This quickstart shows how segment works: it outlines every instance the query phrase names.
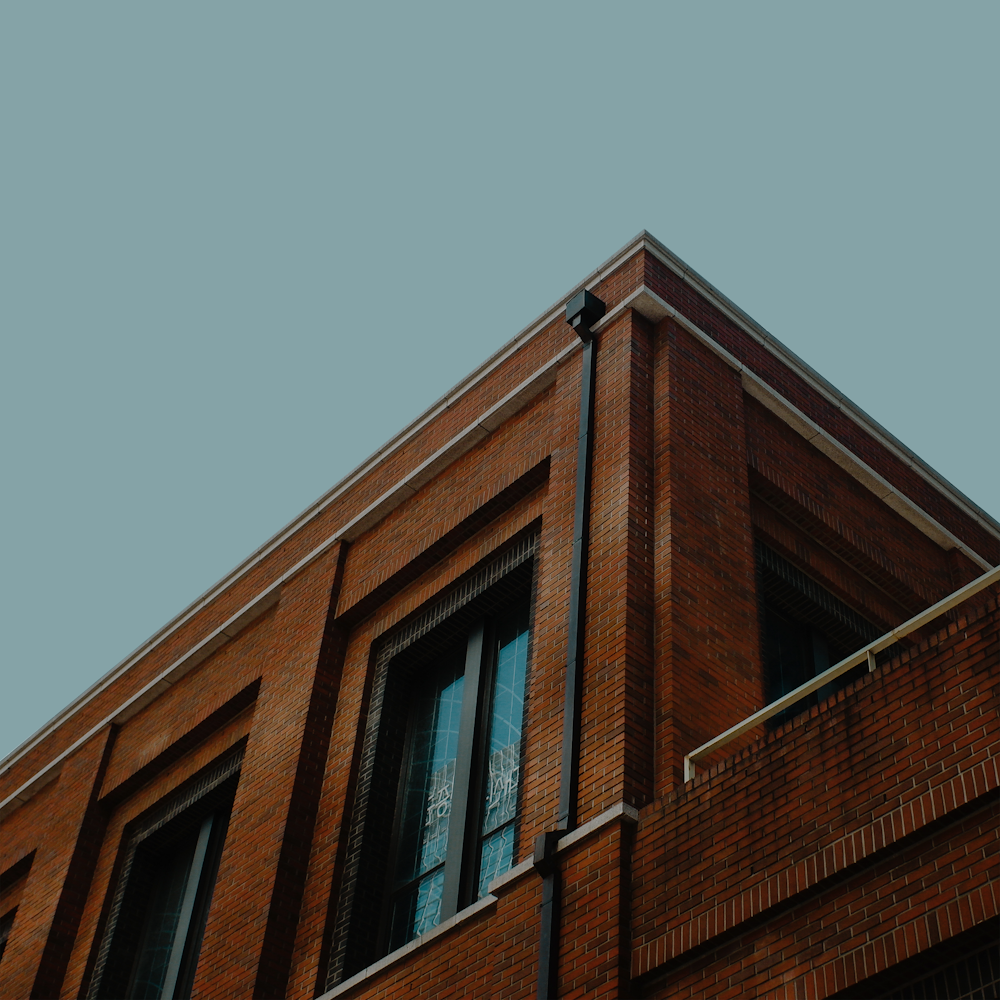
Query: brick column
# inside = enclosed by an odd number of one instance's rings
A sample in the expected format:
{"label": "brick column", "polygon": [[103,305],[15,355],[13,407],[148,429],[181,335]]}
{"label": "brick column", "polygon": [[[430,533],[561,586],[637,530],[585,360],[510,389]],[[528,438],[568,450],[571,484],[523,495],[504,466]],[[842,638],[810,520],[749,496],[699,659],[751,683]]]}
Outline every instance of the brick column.
{"label": "brick column", "polygon": [[562,875],[562,912],[560,938],[558,994],[560,1000],[615,1000],[635,996],[631,986],[630,884],[631,880],[629,861],[634,839],[634,825],[626,819],[620,818],[566,850],[559,856]]}
{"label": "brick column", "polygon": [[744,424],[744,398],[739,374],[675,323],[666,319],[657,329],[655,376],[657,746],[657,798],[682,782],[682,756],[762,706],[759,636]]}
{"label": "brick column", "polygon": [[651,798],[653,787],[653,468],[653,359],[650,327],[640,315],[630,310],[600,334],[597,367],[594,455],[587,603],[579,804],[579,819],[581,823],[619,801],[640,807]]}
{"label": "brick column", "polygon": [[285,994],[342,665],[343,645],[328,624],[341,582],[346,545],[342,544],[286,584],[272,630],[277,637],[260,689],[202,951],[194,992],[198,997],[275,998]]}
{"label": "brick column", "polygon": [[[50,998],[59,995],[106,827],[106,813],[97,801],[116,731],[110,725],[65,760],[58,780],[39,793],[37,805],[47,811],[44,839],[38,844],[0,971],[0,993],[6,997]],[[30,811],[35,802],[21,808]]]}

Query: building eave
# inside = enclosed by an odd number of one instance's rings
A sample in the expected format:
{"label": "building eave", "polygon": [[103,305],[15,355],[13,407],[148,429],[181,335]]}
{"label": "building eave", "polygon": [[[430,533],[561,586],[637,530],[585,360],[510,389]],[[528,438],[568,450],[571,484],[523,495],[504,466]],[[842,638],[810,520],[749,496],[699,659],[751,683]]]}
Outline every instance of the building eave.
{"label": "building eave", "polygon": [[582,289],[592,289],[642,249],[653,255],[752,338],[763,346],[826,400],[840,410],[992,536],[1000,539],[1000,523],[979,507],[763,327],[647,231],[643,230],[571,289],[411,422],[235,567],[89,687],[0,761],[0,774],[9,770],[17,761],[96,696],[276,550],[282,544],[443,413],[453,406],[514,354],[562,316],[566,303]]}

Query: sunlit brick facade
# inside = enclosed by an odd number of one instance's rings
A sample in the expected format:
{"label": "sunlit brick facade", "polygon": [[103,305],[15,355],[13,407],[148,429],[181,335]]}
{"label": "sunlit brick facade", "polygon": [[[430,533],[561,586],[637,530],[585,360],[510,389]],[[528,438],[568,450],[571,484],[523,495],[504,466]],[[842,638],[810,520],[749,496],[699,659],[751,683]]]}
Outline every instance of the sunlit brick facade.
{"label": "sunlit brick facade", "polygon": [[[1000,779],[998,584],[992,582],[801,702],[705,756],[687,781],[684,757],[797,686],[1000,565],[1000,527],[649,235],[644,232],[4,761],[0,813],[0,997],[657,997],[996,996],[957,985],[960,977],[997,978],[997,790]],[[580,475],[582,339],[567,323],[565,303],[586,287],[607,310],[592,326],[595,374],[590,478]],[[579,702],[565,698],[573,574],[583,600]],[[567,748],[576,765],[571,818],[560,820]],[[583,516],[586,558],[574,564],[572,543]]]}

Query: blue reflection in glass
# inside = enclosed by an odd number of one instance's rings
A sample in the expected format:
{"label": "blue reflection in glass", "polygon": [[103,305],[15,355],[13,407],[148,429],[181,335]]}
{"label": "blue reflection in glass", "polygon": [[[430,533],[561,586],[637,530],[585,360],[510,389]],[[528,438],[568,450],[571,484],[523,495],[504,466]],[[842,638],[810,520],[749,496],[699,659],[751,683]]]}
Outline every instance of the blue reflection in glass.
{"label": "blue reflection in glass", "polygon": [[528,641],[528,615],[526,607],[500,621],[497,631],[497,656],[492,695],[488,750],[489,751],[482,825],[480,832],[483,836],[480,849],[479,896],[485,895],[490,881],[509,869],[513,862],[515,823],[520,783],[520,763]]}
{"label": "blue reflection in glass", "polygon": [[390,948],[398,947],[439,922],[454,782],[464,681],[460,666],[451,666],[430,679],[417,701],[410,743],[410,757],[404,786],[396,885],[401,890],[394,901],[390,935]]}

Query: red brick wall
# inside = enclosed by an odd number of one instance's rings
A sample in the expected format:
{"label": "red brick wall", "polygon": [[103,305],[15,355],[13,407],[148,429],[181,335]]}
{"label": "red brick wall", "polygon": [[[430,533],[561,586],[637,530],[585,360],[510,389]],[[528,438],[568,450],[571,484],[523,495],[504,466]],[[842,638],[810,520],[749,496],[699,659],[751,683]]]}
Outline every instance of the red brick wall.
{"label": "red brick wall", "polygon": [[638,806],[650,800],[653,789],[652,711],[653,707],[653,616],[652,339],[646,320],[630,311],[602,332],[598,344],[591,513],[578,817],[581,823],[621,800]]}
{"label": "red brick wall", "polygon": [[1000,562],[1000,541],[962,512],[923,478],[853,421],[840,409],[830,403],[800,375],[792,371],[780,360],[668,268],[651,253],[645,252],[644,283],[676,308],[766,382],[962,540],[994,565]]}
{"label": "red brick wall", "polygon": [[4,855],[0,870],[4,870],[33,849],[36,854],[24,886],[12,932],[0,968],[0,995],[18,997],[55,995],[61,984],[78,927],[105,819],[95,801],[113,735],[110,730],[90,741],[64,761],[60,777],[39,794],[4,826]]}
{"label": "red brick wall", "polygon": [[[325,680],[316,670],[338,559],[334,549],[286,584],[273,624],[275,635],[261,683],[213,901],[193,992],[200,997],[281,996],[284,991],[306,860],[294,855],[294,839],[303,837],[310,842],[315,805],[302,801],[320,790],[302,787],[309,764],[319,769],[327,746],[321,736],[320,760],[308,760],[316,737],[311,727],[330,723],[313,717],[311,701],[319,697],[329,704],[334,698],[322,689]],[[277,920],[290,931],[286,940],[272,929]]]}
{"label": "red brick wall", "polygon": [[655,392],[656,523],[655,527],[657,707],[657,797],[681,781],[682,756],[762,706],[754,561],[745,443],[743,389],[738,375],[679,325],[667,320],[657,330]]}
{"label": "red brick wall", "polygon": [[[89,892],[60,996],[76,997],[87,988],[95,957],[93,946],[100,938],[109,900],[109,890],[114,886],[116,865],[119,860],[124,828],[144,812],[154,807],[196,773],[207,766],[246,737],[253,719],[252,705],[222,725],[206,739],[171,765],[154,775],[123,802],[116,804],[114,792],[108,799],[108,824],[102,841]],[[228,840],[227,849],[233,849],[233,842]]]}
{"label": "red brick wall", "polygon": [[[819,940],[827,961],[858,949],[865,955],[864,977],[920,950],[920,936],[933,926],[941,937],[953,935],[996,911],[996,896],[978,891],[995,875],[995,813],[982,811],[1000,786],[1000,731],[996,687],[1000,664],[996,597],[921,645],[673,793],[641,817],[636,843],[633,974],[654,981],[657,996],[737,996],[737,988],[771,991],[821,965],[812,946]],[[910,902],[892,908],[885,901],[890,890]],[[880,891],[879,878],[900,881],[899,887]],[[848,909],[852,915],[848,927],[835,923]]]}
{"label": "red brick wall", "polygon": [[888,597],[903,613],[900,622],[957,589],[947,553],[754,400],[747,399],[747,456],[754,473],[750,486],[764,507],[812,537],[804,561],[801,555],[795,561],[810,563],[802,568],[811,569],[810,551],[823,548],[869,581],[868,591]]}
{"label": "red brick wall", "polygon": [[[918,934],[953,934],[994,906],[975,887],[991,822],[982,798],[995,784],[996,715],[985,679],[996,682],[996,609],[970,623],[957,614],[946,632],[763,740],[689,785],[681,784],[681,756],[762,704],[753,543],[758,535],[876,623],[893,624],[958,586],[977,571],[960,553],[945,553],[743,392],[739,375],[675,322],[650,323],[627,309],[598,335],[591,553],[584,656],[580,821],[621,802],[644,808],[639,829],[615,821],[558,855],[564,887],[559,986],[563,997],[619,996],[639,988],[693,996],[799,984],[814,996],[915,948]],[[242,739],[247,745],[195,990],[204,997],[312,996],[322,988],[372,683],[372,645],[527,528],[538,530],[519,860],[530,857],[535,835],[554,828],[558,801],[581,355],[564,360],[553,385],[351,544],[337,543],[283,584],[281,602],[121,726],[107,727],[66,759],[60,778],[2,821],[0,872],[35,851],[0,974],[3,996],[78,995],[90,976],[125,827]],[[2,778],[6,795],[200,641],[575,338],[560,317],[288,536],[22,759]],[[534,996],[540,879],[532,869],[503,887],[498,901],[357,989],[356,996]],[[1000,545],[652,256],[639,251],[594,288],[611,309],[644,281],[973,547],[1000,562]],[[866,914],[824,965],[809,951],[808,936],[835,935],[846,900]],[[879,879],[933,915],[875,913]],[[940,907],[929,907],[915,879],[945,871]],[[726,915],[726,901],[757,909],[756,923]],[[948,820],[916,820],[912,803],[949,812]]]}

